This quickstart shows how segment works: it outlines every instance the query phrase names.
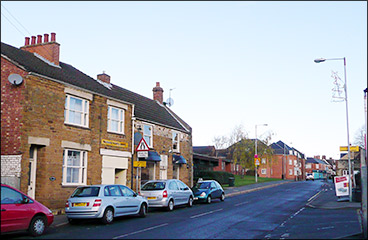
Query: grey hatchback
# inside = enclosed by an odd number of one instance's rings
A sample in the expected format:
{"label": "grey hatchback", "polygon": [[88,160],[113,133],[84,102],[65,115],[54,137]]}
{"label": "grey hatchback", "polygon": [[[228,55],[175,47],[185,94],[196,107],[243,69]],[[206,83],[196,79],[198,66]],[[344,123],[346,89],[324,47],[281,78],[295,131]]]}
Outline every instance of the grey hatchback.
{"label": "grey hatchback", "polygon": [[103,223],[108,224],[112,223],[114,217],[137,214],[142,217],[145,217],[147,213],[148,201],[144,198],[138,195],[131,189],[123,185],[111,184],[113,185],[99,185],[81,186],[75,189],[75,190],[66,203],[65,210],[68,220],[71,224],[76,219],[98,218],[102,220]]}
{"label": "grey hatchback", "polygon": [[148,199],[148,207],[165,207],[168,211],[172,211],[174,208],[174,206],[183,205],[187,204],[188,207],[192,207],[193,203],[193,193],[191,189],[187,185],[181,181],[176,179],[171,179],[167,180],[151,180],[145,183],[141,188],[140,195]]}

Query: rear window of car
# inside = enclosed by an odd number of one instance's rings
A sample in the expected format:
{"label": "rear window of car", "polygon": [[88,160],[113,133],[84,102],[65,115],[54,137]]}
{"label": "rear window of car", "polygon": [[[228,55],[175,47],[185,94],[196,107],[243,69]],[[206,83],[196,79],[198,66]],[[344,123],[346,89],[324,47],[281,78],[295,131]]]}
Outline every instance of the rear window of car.
{"label": "rear window of car", "polygon": [[196,188],[199,189],[208,189],[209,188],[211,183],[209,182],[199,182],[201,183],[197,183]]}
{"label": "rear window of car", "polygon": [[75,197],[93,197],[98,196],[100,188],[101,187],[80,187],[75,190],[71,196],[72,198]]}
{"label": "rear window of car", "polygon": [[141,190],[149,191],[150,190],[161,190],[165,189],[165,183],[163,182],[149,182],[147,183],[143,186]]}

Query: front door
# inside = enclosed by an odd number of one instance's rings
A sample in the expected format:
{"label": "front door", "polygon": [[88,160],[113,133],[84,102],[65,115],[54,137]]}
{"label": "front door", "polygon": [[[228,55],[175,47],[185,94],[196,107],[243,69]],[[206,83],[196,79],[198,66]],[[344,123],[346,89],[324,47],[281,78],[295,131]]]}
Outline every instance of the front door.
{"label": "front door", "polygon": [[29,164],[28,189],[27,195],[34,199],[35,199],[36,178],[37,159],[37,149],[35,145],[31,145],[29,154],[30,154]]}

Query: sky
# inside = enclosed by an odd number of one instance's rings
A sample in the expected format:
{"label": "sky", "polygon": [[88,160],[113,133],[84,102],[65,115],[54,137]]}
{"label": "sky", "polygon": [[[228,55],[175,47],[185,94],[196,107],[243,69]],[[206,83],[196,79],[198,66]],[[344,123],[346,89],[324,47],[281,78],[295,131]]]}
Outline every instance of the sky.
{"label": "sky", "polygon": [[[365,124],[364,99],[364,90],[367,86],[367,1],[289,1],[282,2],[270,1],[162,1],[156,2],[140,1],[81,1],[1,1],[1,41],[19,48],[25,44],[25,38],[55,32],[57,41],[60,45],[60,61],[71,65],[94,78],[103,72],[111,76],[112,83],[149,98],[153,97],[152,89],[158,81],[164,90],[164,102],[170,97],[175,101],[170,108],[192,127],[193,146],[214,145],[214,137],[229,136],[235,127],[241,126],[250,138],[255,138],[256,125],[268,124],[266,126],[257,126],[257,138],[262,139],[271,134],[271,142],[282,141],[309,157],[324,155],[328,158],[338,159],[340,155],[339,146],[347,146],[347,115],[349,122],[350,143],[354,145],[356,135]],[[330,60],[316,64],[313,60],[321,58],[346,58],[346,81],[348,101],[348,115],[346,111],[346,102],[333,98],[334,79],[331,72],[336,72],[343,86],[345,80],[343,60]]]}

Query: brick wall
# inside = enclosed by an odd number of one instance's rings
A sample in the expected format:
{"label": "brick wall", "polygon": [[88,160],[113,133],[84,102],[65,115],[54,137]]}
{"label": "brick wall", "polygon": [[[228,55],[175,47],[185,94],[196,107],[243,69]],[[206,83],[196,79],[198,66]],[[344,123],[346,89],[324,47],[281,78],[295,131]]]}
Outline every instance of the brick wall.
{"label": "brick wall", "polygon": [[23,118],[22,109],[23,111],[22,104],[24,103],[24,99],[25,81],[20,85],[16,86],[12,84],[8,81],[8,76],[11,74],[18,74],[25,78],[27,73],[21,69],[17,67],[6,59],[1,56],[1,155],[17,155],[22,154],[20,147],[21,129],[23,124],[22,122]]}

